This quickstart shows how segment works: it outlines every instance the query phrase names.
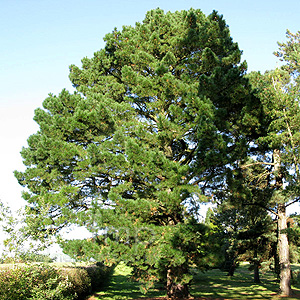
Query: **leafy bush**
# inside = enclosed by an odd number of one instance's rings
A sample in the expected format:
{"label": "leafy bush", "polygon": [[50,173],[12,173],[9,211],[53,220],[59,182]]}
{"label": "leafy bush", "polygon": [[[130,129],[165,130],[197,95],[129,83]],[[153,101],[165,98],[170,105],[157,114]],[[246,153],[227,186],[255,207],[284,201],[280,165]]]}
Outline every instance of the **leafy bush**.
{"label": "leafy bush", "polygon": [[20,300],[27,299],[38,300],[42,299],[49,300],[65,300],[82,299],[93,291],[104,285],[108,280],[110,276],[111,268],[96,265],[81,267],[68,267],[58,268],[48,265],[21,265],[19,264],[9,268],[7,266],[0,269],[0,300]]}
{"label": "leafy bush", "polygon": [[32,273],[35,283],[32,287],[30,299],[35,300],[47,299],[48,300],[60,300],[64,299],[68,300],[72,300],[76,294],[74,292],[72,283],[68,279],[68,278],[61,275],[59,271],[51,267],[51,268],[47,267],[47,268],[41,271],[37,269],[35,269],[36,274]]}
{"label": "leafy bush", "polygon": [[110,281],[111,275],[114,269],[114,266],[112,267],[105,266],[104,264],[98,263],[95,265],[87,266],[86,269],[91,280],[92,289],[93,291],[101,289],[104,286]]}
{"label": "leafy bush", "polygon": [[96,265],[90,265],[78,267],[73,267],[63,268],[63,274],[68,277],[73,286],[73,290],[75,291],[78,298],[80,299],[84,296],[89,294],[93,291],[99,290],[109,282],[113,268],[114,267],[108,267],[102,264],[97,263]]}
{"label": "leafy bush", "polygon": [[91,279],[86,269],[86,267],[66,267],[68,268],[63,268],[59,271],[68,279],[72,286],[72,290],[74,297],[74,299],[80,299],[84,296],[88,295],[92,292],[92,288]]}
{"label": "leafy bush", "polygon": [[23,266],[18,266],[13,268],[0,271],[0,300],[17,300],[29,299],[36,300],[44,299],[59,300],[61,299],[70,300],[75,298],[71,295],[72,285],[67,279],[68,278],[62,276],[58,270],[50,266],[42,265],[31,265],[33,266],[25,265]]}

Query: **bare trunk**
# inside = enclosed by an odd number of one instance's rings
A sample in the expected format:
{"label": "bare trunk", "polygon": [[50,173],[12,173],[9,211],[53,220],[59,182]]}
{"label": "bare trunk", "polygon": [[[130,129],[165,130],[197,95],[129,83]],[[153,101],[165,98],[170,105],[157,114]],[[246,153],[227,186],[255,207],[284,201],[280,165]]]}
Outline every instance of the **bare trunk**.
{"label": "bare trunk", "polygon": [[287,224],[286,207],[283,201],[280,196],[280,191],[282,190],[283,182],[283,175],[281,171],[281,155],[279,149],[275,149],[273,153],[274,170],[276,181],[276,188],[279,193],[277,201],[278,207],[278,245],[279,253],[280,275],[280,293],[285,296],[290,296],[291,292],[291,271],[289,253],[289,244],[286,230],[287,228]]}
{"label": "bare trunk", "polygon": [[278,224],[279,238],[278,242],[279,252],[280,274],[280,291],[282,295],[289,296],[291,295],[291,271],[289,253],[289,244],[286,231],[287,227],[287,223],[286,210],[284,203],[278,206]]}
{"label": "bare trunk", "polygon": [[176,282],[178,278],[182,277],[182,276],[185,272],[184,268],[181,269],[180,267],[175,270],[168,269],[167,272],[167,283],[166,287],[167,291],[167,299],[173,300],[176,299],[180,299],[189,298],[189,293],[188,286],[189,285]]}
{"label": "bare trunk", "polygon": [[236,269],[236,263],[235,258],[231,263],[230,267],[228,271],[227,276],[232,276],[230,277],[234,276],[234,273]]}
{"label": "bare trunk", "polygon": [[259,283],[261,282],[260,279],[259,271],[259,267],[256,263],[254,266],[254,283]]}
{"label": "bare trunk", "polygon": [[254,254],[254,283],[260,283],[260,279],[259,268],[260,263],[257,258],[257,252],[255,249]]}
{"label": "bare trunk", "polygon": [[272,255],[274,259],[274,272],[278,281],[280,278],[280,266],[279,262],[278,247],[278,222],[277,220],[276,241],[272,243]]}

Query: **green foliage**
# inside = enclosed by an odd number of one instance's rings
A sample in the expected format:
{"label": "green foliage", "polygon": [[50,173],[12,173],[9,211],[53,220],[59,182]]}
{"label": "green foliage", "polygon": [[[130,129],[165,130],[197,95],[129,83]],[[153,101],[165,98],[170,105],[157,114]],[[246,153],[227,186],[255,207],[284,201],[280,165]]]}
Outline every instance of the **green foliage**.
{"label": "green foliage", "polygon": [[91,282],[91,287],[93,291],[95,291],[101,289],[106,286],[109,282],[111,278],[111,275],[114,270],[114,266],[107,266],[101,263],[97,263],[96,265],[93,265],[85,267],[85,269]]}
{"label": "green foliage", "polygon": [[290,250],[291,262],[294,263],[299,263],[300,261],[300,238],[299,240],[300,234],[300,217],[298,214],[294,214],[289,217],[288,222],[288,227],[287,232],[290,244]]}
{"label": "green foliage", "polygon": [[[287,235],[287,225],[286,206],[299,201],[300,175],[299,169],[300,131],[299,123],[300,117],[299,94],[299,73],[300,67],[297,61],[299,56],[300,34],[287,33],[288,43],[279,43],[279,51],[275,53],[285,64],[280,68],[267,72],[263,75],[258,72],[254,72],[249,75],[249,79],[260,102],[260,112],[261,120],[259,126],[259,134],[253,141],[249,153],[252,157],[240,165],[241,169],[240,176],[236,177],[239,188],[247,195],[239,198],[245,201],[260,206],[273,213],[277,217],[278,249],[278,267],[280,262],[280,288],[282,293],[288,296],[291,292],[290,287],[290,264],[289,249],[293,249],[289,245]],[[250,180],[245,176],[250,173]]]}
{"label": "green foliage", "polygon": [[50,263],[54,261],[55,259],[56,258],[52,258],[47,254],[45,254],[33,252],[27,251],[29,252],[23,252],[19,254],[18,258],[19,262],[24,262],[22,263],[31,262],[37,262]]}
{"label": "green foliage", "polygon": [[279,43],[278,41],[279,50],[274,53],[276,56],[280,58],[280,60],[284,62],[285,64],[283,67],[283,69],[293,76],[296,81],[296,82],[299,87],[300,82],[298,81],[300,80],[299,75],[300,67],[299,63],[300,59],[300,31],[293,33],[288,30],[287,29],[286,35],[287,39],[287,43]]}
{"label": "green foliage", "polygon": [[240,261],[249,261],[253,270],[254,265],[260,268],[264,265],[268,264],[270,267],[273,250],[272,248],[275,241],[276,243],[276,228],[274,222],[265,209],[255,205],[242,206],[243,202],[239,205],[231,200],[222,202],[214,209],[214,213],[210,212],[210,217],[208,221],[215,226],[215,243],[219,243],[221,246],[220,248],[223,258],[222,264],[220,264],[221,269],[228,272],[228,274],[233,275],[236,267]]}
{"label": "green foliage", "polygon": [[64,90],[57,96],[51,94],[43,103],[43,108],[36,109],[34,119],[40,127],[39,131],[28,138],[28,147],[21,150],[26,170],[14,173],[20,184],[26,187],[23,197],[28,203],[27,214],[27,223],[33,236],[42,239],[66,226],[74,224],[85,226],[93,235],[92,239],[62,243],[66,250],[85,259],[108,260],[112,264],[123,260],[132,266],[137,277],[146,282],[156,281],[169,270],[177,284],[187,284],[190,280],[188,269],[194,263],[205,265],[207,247],[206,230],[196,222],[201,202],[209,201],[213,189],[221,185],[228,170],[245,156],[246,140],[241,133],[247,132],[250,136],[254,131],[255,118],[250,118],[254,106],[248,82],[243,76],[246,70],[246,62],[240,63],[241,52],[230,36],[229,30],[222,16],[214,12],[206,17],[199,9],[165,14],[160,8],[148,12],[143,22],[114,31],[105,36],[105,48],[95,52],[94,57],[82,59],[82,67],[70,66],[70,78],[77,91],[73,94]]}
{"label": "green foliage", "polygon": [[[114,268],[114,272],[112,273],[110,283],[100,290],[96,290],[96,293],[93,294],[96,299],[110,300],[115,299],[115,300],[124,299],[133,299],[137,298],[144,297],[145,291],[141,285],[136,281],[132,279],[133,268],[129,267],[122,262]],[[156,297],[165,295],[165,291],[162,289],[163,285],[162,283],[157,283],[150,287],[148,291],[147,297]]]}
{"label": "green foliage", "polygon": [[8,259],[6,258],[16,259],[21,252],[24,251],[24,243],[26,239],[21,223],[22,223],[21,210],[16,213],[12,213],[11,209],[7,206],[5,206],[0,200],[0,218],[1,230],[4,234],[3,244],[4,248],[2,254],[2,259]]}
{"label": "green foliage", "polygon": [[13,256],[5,255],[7,254],[2,254],[0,261],[4,264],[21,263],[29,263],[33,262],[46,263],[52,263],[55,259],[46,254],[43,254],[35,252],[25,251],[26,252],[21,252]]}
{"label": "green foliage", "polygon": [[0,299],[6,300],[25,299],[47,299],[51,300],[68,299],[74,299],[74,295],[72,295],[72,284],[54,268],[49,266],[44,265],[42,266],[29,265],[22,267],[16,267],[1,271],[0,282],[1,280],[0,289]]}
{"label": "green foliage", "polygon": [[258,157],[257,161],[266,167],[264,169],[265,175],[260,177],[264,180],[268,178],[270,183],[278,174],[273,167],[271,171],[272,162],[272,152],[277,148],[280,152],[281,165],[280,168],[281,175],[285,182],[282,201],[287,204],[298,200],[299,188],[299,153],[300,146],[299,125],[300,115],[299,100],[300,90],[299,75],[300,67],[296,57],[299,57],[300,33],[293,34],[288,31],[287,36],[288,40],[287,43],[279,43],[279,50],[275,54],[285,63],[282,67],[272,71],[268,71],[263,75],[258,72],[251,73],[249,78],[262,104],[262,111],[263,119],[261,123],[261,130],[263,133],[255,142],[257,146],[256,153]]}
{"label": "green foliage", "polygon": [[3,247],[1,255],[1,260],[6,263],[19,262],[52,262],[53,260],[47,255],[40,253],[51,241],[47,241],[39,238],[41,236],[30,236],[31,229],[30,228],[30,223],[25,224],[25,212],[22,208],[15,212],[12,212],[10,208],[6,206],[0,201],[0,219],[1,229],[4,234]]}
{"label": "green foliage", "polygon": [[[90,294],[92,291],[91,279],[86,269],[87,268],[75,267],[68,267],[66,268],[61,268],[60,273],[66,278],[68,278],[68,280],[72,285],[72,294],[76,296],[75,298],[84,296]],[[103,278],[99,277],[98,276],[97,280],[101,280]]]}
{"label": "green foliage", "polygon": [[59,268],[51,265],[43,264],[33,264],[29,265],[19,264],[5,267],[1,266],[0,271],[0,299],[22,300],[23,299],[34,299],[38,300],[43,299],[55,300],[64,299],[80,299],[89,294],[94,290],[98,290],[104,286],[108,281],[110,277],[111,269],[104,266],[98,266],[94,265],[83,267],[73,267],[71,266]]}

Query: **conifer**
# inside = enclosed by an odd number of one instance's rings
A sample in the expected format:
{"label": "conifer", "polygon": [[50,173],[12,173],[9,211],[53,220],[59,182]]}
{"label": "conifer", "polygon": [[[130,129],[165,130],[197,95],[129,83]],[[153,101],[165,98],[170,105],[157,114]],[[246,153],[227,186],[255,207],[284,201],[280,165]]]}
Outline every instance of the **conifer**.
{"label": "conifer", "polygon": [[189,294],[188,287],[191,280],[189,269],[192,263],[201,266],[208,246],[207,229],[198,221],[199,205],[211,198],[212,188],[219,185],[227,169],[244,154],[245,142],[237,129],[250,130],[249,123],[243,123],[249,108],[249,87],[245,79],[246,63],[240,63],[241,51],[231,37],[229,29],[222,16],[215,11],[208,16],[194,9],[172,13],[157,9],[148,12],[144,20],[134,26],[124,26],[121,30],[115,29],[105,36],[105,47],[95,53],[92,58],[83,58],[81,67],[70,65],[70,79],[77,91],[73,93],[64,90],[58,95],[50,95],[43,103],[43,108],[36,109],[34,119],[40,127],[39,131],[28,138],[28,146],[21,151],[26,168],[25,172],[16,172],[16,177],[27,190],[23,197],[28,203],[28,218],[32,223],[37,216],[39,221],[32,227],[35,232],[58,233],[60,229],[73,224],[85,226],[93,235],[92,239],[75,240],[64,244],[74,255],[114,263],[122,260],[133,267],[133,276],[150,287],[153,282],[159,280],[165,282],[169,298],[183,298]]}

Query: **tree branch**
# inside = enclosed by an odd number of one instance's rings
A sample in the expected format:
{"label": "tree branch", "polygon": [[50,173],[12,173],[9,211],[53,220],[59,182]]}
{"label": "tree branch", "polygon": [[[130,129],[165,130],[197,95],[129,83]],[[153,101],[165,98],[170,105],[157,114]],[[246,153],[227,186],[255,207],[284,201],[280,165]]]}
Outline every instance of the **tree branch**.
{"label": "tree branch", "polygon": [[262,162],[255,162],[257,163],[253,163],[246,165],[242,165],[241,167],[242,169],[255,165],[270,165],[274,166],[274,163]]}
{"label": "tree branch", "polygon": [[278,216],[277,212],[261,204],[257,203],[244,203],[244,205],[255,205],[260,207],[264,209],[277,216]]}
{"label": "tree branch", "polygon": [[286,207],[287,207],[299,201],[300,199],[300,197],[297,198],[291,202],[287,204],[286,203]]}

